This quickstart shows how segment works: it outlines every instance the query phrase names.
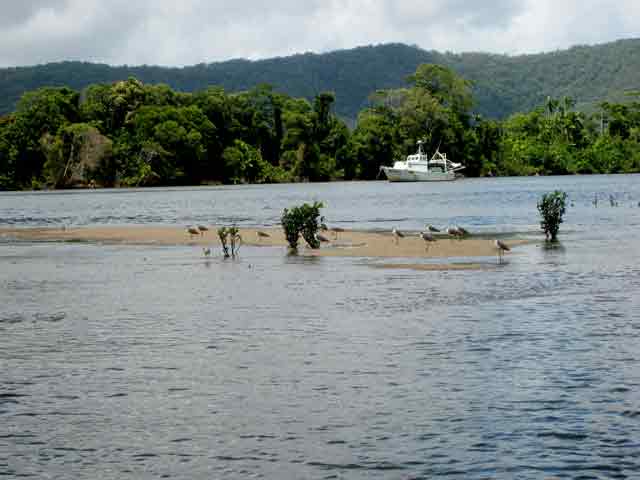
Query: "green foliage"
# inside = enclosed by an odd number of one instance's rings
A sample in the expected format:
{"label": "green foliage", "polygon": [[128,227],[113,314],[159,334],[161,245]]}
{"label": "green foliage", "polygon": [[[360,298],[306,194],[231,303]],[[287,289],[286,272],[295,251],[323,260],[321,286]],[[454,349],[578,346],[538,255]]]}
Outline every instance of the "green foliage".
{"label": "green foliage", "polygon": [[565,212],[565,207],[567,195],[566,192],[558,191],[557,190],[551,193],[544,194],[537,204],[537,207],[542,218],[541,223],[541,227],[546,236],[547,240],[554,242],[557,240],[557,236],[560,224],[563,222],[563,216]]}
{"label": "green foliage", "polygon": [[0,190],[9,190],[17,187],[15,184],[15,160],[17,156],[17,152],[12,140],[12,126],[14,121],[13,117],[5,116],[7,117],[0,117]]}
{"label": "green foliage", "polygon": [[[215,149],[216,135],[215,127],[197,106],[180,107],[168,106],[143,106],[131,113],[128,121],[131,137],[126,140],[134,143],[134,150],[142,151],[144,147],[152,144],[156,146],[151,168],[158,176],[160,183],[164,184],[181,183],[199,183],[207,174],[208,153],[210,148]],[[121,161],[125,162],[129,159],[122,158]]]}
{"label": "green foliage", "polygon": [[[257,61],[239,60],[176,68],[149,66],[134,67],[126,66],[113,67],[85,62],[62,62],[30,67],[0,69],[0,114],[12,111],[23,93],[48,85],[66,85],[79,91],[92,84],[108,84],[134,77],[147,84],[163,82],[179,92],[195,92],[217,84],[229,92],[247,91],[261,84],[276,85],[279,92],[311,101],[318,92],[332,91],[339,100],[335,112],[352,124],[361,109],[368,106],[368,96],[378,88],[391,89],[403,86],[403,79],[421,64],[436,64],[450,69],[471,82],[478,113],[487,118],[504,118],[518,111],[529,111],[543,103],[548,96],[559,98],[564,95],[574,98],[581,110],[592,109],[603,99],[617,104],[627,102],[624,92],[638,88],[640,39],[630,39],[593,46],[578,46],[567,50],[531,55],[512,56],[483,53],[439,53],[401,44],[369,46],[320,54],[305,54]],[[168,96],[160,92],[147,92],[163,102],[180,102],[182,93]]]}
{"label": "green foliage", "polygon": [[220,240],[224,258],[235,257],[237,256],[243,239],[239,233],[239,230],[235,225],[230,227],[220,227],[217,231]]}
{"label": "green foliage", "polygon": [[[559,100],[548,98],[543,106],[531,112],[515,114],[503,123],[500,155],[497,163],[497,173],[511,175],[534,174],[603,173],[628,173],[638,171],[637,153],[640,149],[640,143],[635,133],[640,126],[640,104],[632,103],[625,105],[604,105],[602,114],[589,117],[581,113],[570,110],[574,103],[570,98],[565,97]],[[610,115],[615,115],[616,128],[603,129],[604,124],[603,119]]]}
{"label": "green foliage", "polygon": [[13,154],[14,172],[14,183],[20,186],[30,187],[34,182],[39,184],[42,179],[42,171],[46,158],[41,148],[40,140],[45,135],[55,135],[61,127],[68,123],[75,123],[78,119],[78,106],[79,94],[67,88],[56,88],[46,87],[38,90],[26,93],[19,102],[9,134],[11,145],[14,150]]}
{"label": "green foliage", "polygon": [[281,222],[288,244],[292,250],[297,250],[299,238],[300,234],[311,248],[316,249],[320,247],[320,243],[316,236],[320,225],[324,220],[320,215],[320,210],[324,205],[320,202],[315,202],[312,204],[305,203],[299,206],[292,207],[290,210],[285,208],[281,218]]}
{"label": "green foliage", "polygon": [[[0,117],[0,190],[49,186],[62,188],[74,185],[131,186],[180,185],[210,183],[259,183],[377,178],[380,167],[414,152],[417,140],[423,140],[428,154],[438,148],[454,161],[464,163],[466,176],[497,175],[543,175],[585,173],[623,173],[640,171],[640,105],[637,94],[629,95],[625,104],[603,102],[598,113],[590,116],[575,110],[576,103],[570,96],[541,98],[533,111],[515,114],[503,121],[490,120],[472,112],[473,96],[479,93],[477,87],[441,63],[419,64],[406,87],[376,90],[359,114],[353,131],[334,112],[351,99],[326,90],[306,98],[293,98],[264,83],[239,93],[228,93],[221,87],[211,87],[193,94],[176,92],[165,84],[147,85],[132,77],[112,83],[87,86],[81,94],[69,88],[44,88],[26,93],[11,116]],[[85,160],[90,157],[102,158],[96,165]],[[100,156],[91,150],[98,144]]]}
{"label": "green foliage", "polygon": [[228,240],[227,242],[228,236],[227,227],[220,227],[222,228],[218,228],[217,233],[219,237],[220,240],[224,258],[229,258],[230,256],[229,251]]}
{"label": "green foliage", "polygon": [[[379,90],[373,99],[379,106],[373,112],[373,120],[384,127],[378,129],[378,134],[387,135],[387,142],[392,143],[393,147],[384,152],[387,164],[392,162],[389,156],[404,156],[415,151],[415,145],[420,140],[426,143],[427,152],[432,152],[438,149],[448,153],[449,157],[466,164],[471,159],[472,143],[478,140],[470,131],[470,109],[473,102],[469,82],[463,79],[447,68],[439,65],[425,64],[419,66],[414,74],[407,78],[414,87],[391,90]],[[470,174],[478,174],[482,169],[482,165],[477,165]],[[371,169],[365,175],[370,178],[376,169]],[[384,145],[379,140],[373,144]]]}
{"label": "green foliage", "polygon": [[111,154],[111,143],[109,139],[103,136],[92,126],[86,123],[75,123],[61,126],[55,136],[47,133],[40,138],[41,149],[46,158],[43,168],[44,181],[49,187],[59,188],[71,186],[77,183],[81,183],[94,185],[108,182]]}
{"label": "green foliage", "polygon": [[458,115],[464,115],[471,109],[472,103],[471,83],[456,74],[451,70],[443,65],[425,64],[419,65],[416,72],[408,77],[408,81],[414,85],[416,91],[425,92],[429,97],[433,98],[442,106],[450,109]]}
{"label": "green foliage", "polygon": [[396,149],[395,142],[397,119],[391,108],[382,107],[362,111],[358,119],[358,124],[349,141],[347,154],[349,158],[343,166],[346,178],[373,179],[377,176],[381,165],[391,164],[396,156]]}

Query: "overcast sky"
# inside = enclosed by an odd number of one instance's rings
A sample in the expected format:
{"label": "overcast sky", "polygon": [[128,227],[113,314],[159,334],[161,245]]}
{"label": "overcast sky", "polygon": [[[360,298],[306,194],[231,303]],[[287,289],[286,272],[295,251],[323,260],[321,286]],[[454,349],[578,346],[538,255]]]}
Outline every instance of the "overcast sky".
{"label": "overcast sky", "polygon": [[156,64],[178,66],[240,58],[258,59],[307,52],[320,52],[378,43],[400,42],[441,51],[484,51],[509,54],[532,53],[566,48],[578,44],[592,44],[640,36],[640,0],[266,0],[0,0],[0,66],[30,65],[63,60],[82,60],[120,65]]}

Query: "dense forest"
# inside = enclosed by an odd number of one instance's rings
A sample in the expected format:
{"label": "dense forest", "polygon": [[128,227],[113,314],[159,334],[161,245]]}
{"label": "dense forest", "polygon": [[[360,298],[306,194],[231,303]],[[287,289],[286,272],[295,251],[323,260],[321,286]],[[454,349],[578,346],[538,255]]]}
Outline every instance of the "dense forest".
{"label": "dense forest", "polygon": [[379,175],[379,167],[415,151],[417,141],[423,139],[429,152],[439,147],[452,159],[465,165],[466,176],[640,172],[640,105],[638,94],[629,94],[625,103],[602,102],[594,114],[576,111],[574,99],[548,97],[529,113],[515,113],[503,120],[488,119],[474,112],[473,83],[439,64],[420,64],[400,88],[379,89],[368,98],[369,105],[358,112],[356,126],[352,130],[335,112],[339,103],[333,92],[321,91],[311,99],[290,96],[265,83],[241,92],[228,92],[218,85],[191,93],[178,92],[163,84],[144,84],[134,77],[111,83],[97,83],[80,90],[64,87],[43,87],[23,94],[13,113],[0,117],[0,189],[58,188],[92,186],[190,185],[208,183],[249,183],[373,179]]}
{"label": "dense forest", "polygon": [[271,84],[277,92],[312,101],[322,91],[333,91],[338,101],[334,104],[335,113],[352,126],[359,112],[370,105],[369,94],[377,90],[403,87],[406,76],[414,72],[420,64],[430,63],[444,66],[471,81],[475,104],[474,111],[488,118],[502,119],[515,112],[530,111],[545,101],[548,96],[555,98],[569,97],[574,99],[579,110],[593,111],[600,101],[624,102],[626,90],[638,88],[637,80],[640,76],[640,40],[622,40],[616,42],[593,46],[578,46],[567,50],[531,55],[510,56],[481,53],[455,54],[424,50],[414,46],[395,44],[363,47],[321,54],[306,53],[292,56],[255,61],[235,60],[177,68],[153,66],[113,66],[79,62],[63,62],[37,66],[0,69],[0,115],[12,112],[24,92],[47,86],[65,86],[80,91],[92,84],[114,82],[134,77],[146,84],[163,83],[180,92],[196,92],[218,84],[228,93],[246,91],[260,84]]}

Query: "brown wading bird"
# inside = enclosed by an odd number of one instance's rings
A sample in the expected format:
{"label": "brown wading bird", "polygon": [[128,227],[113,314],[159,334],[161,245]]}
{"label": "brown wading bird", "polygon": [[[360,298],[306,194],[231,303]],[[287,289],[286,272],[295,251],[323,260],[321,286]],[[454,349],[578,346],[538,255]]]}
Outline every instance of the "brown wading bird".
{"label": "brown wading bird", "polygon": [[502,263],[502,258],[504,251],[511,251],[510,247],[500,240],[496,239],[494,243],[496,248],[497,248],[498,254],[498,263]]}
{"label": "brown wading bird", "polygon": [[191,227],[187,227],[186,231],[190,236],[190,238],[193,238],[194,235],[200,235],[200,231],[198,228],[189,226]]}
{"label": "brown wading bird", "polygon": [[319,242],[324,243],[328,243],[330,240],[326,237],[323,235],[319,233],[317,233],[316,232],[315,237]]}
{"label": "brown wading bird", "polygon": [[263,238],[268,238],[271,236],[266,232],[258,230],[256,233],[257,235],[258,241],[260,241],[262,237]]}
{"label": "brown wading bird", "polygon": [[469,235],[469,231],[462,227],[458,226],[456,226],[457,229],[461,237],[467,236]]}
{"label": "brown wading bird", "polygon": [[428,251],[431,242],[435,242],[436,240],[432,234],[431,232],[422,232],[417,235],[425,241],[425,251]]}
{"label": "brown wading bird", "polygon": [[400,238],[404,238],[406,236],[402,232],[398,230],[394,227],[392,230],[392,234],[394,238],[396,244],[398,244]]}
{"label": "brown wading bird", "polygon": [[340,227],[332,227],[330,230],[332,231],[334,235],[334,239],[337,239],[338,235],[338,233],[343,232],[346,230]]}
{"label": "brown wading bird", "polygon": [[460,230],[456,226],[452,226],[447,229],[447,234],[451,236],[453,238],[461,238],[463,235]]}
{"label": "brown wading bird", "polygon": [[197,225],[197,229],[198,229],[201,235],[205,235],[203,234],[209,230],[209,228],[207,226],[203,225]]}

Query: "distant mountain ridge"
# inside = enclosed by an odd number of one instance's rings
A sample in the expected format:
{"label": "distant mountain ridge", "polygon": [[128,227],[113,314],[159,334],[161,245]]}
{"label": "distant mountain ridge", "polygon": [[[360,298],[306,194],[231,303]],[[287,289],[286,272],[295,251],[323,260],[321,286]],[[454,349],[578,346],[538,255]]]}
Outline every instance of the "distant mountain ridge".
{"label": "distant mountain ridge", "polygon": [[406,76],[414,72],[419,63],[434,63],[447,66],[474,83],[475,111],[487,117],[501,118],[518,111],[528,111],[544,102],[547,96],[555,97],[570,96],[583,108],[606,99],[620,101],[628,90],[640,90],[640,39],[630,39],[592,46],[578,46],[565,50],[539,54],[512,56],[483,53],[442,53],[397,43],[360,47],[320,54],[308,53],[255,61],[235,60],[184,67],[136,66],[114,66],[83,62],[60,62],[28,67],[0,68],[0,114],[10,113],[23,92],[46,86],[67,86],[79,90],[93,83],[108,83],[134,76],[145,83],[165,83],[177,90],[188,92],[203,89],[210,85],[220,85],[228,91],[242,91],[261,83],[271,83],[277,90],[293,96],[310,98],[323,91],[333,91],[336,95],[335,111],[343,118],[353,120],[359,111],[369,104],[368,96],[378,89],[404,87]]}

